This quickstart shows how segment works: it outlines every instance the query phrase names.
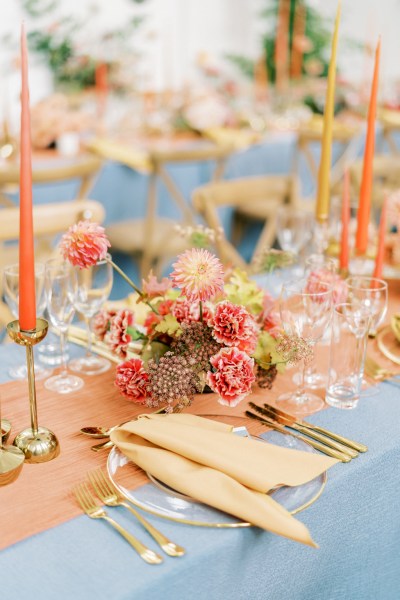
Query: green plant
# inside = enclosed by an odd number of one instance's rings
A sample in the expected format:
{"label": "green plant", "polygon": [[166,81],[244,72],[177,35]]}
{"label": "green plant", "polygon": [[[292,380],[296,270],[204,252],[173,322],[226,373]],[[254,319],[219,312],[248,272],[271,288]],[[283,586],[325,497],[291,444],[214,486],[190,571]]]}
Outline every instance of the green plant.
{"label": "green plant", "polygon": [[[119,54],[125,58],[129,55],[134,56],[135,52],[131,43],[135,32],[142,25],[143,17],[132,15],[117,29],[100,31],[96,40],[91,40],[91,47],[76,43],[76,35],[85,25],[90,16],[91,21],[101,12],[101,4],[94,4],[89,7],[90,14],[79,18],[71,16],[62,16],[60,0],[21,0],[21,5],[27,16],[37,23],[38,27],[28,33],[28,41],[30,49],[42,58],[53,73],[56,87],[66,87],[78,90],[93,86],[95,82],[96,67],[99,62],[106,62],[108,70],[110,85],[116,89],[122,90],[123,85],[113,74],[117,69],[116,61],[108,57],[116,54],[115,50],[118,48]],[[93,48],[100,49],[101,56],[107,56],[106,60],[98,58],[92,54]],[[130,3],[140,4],[146,0],[129,0]]]}

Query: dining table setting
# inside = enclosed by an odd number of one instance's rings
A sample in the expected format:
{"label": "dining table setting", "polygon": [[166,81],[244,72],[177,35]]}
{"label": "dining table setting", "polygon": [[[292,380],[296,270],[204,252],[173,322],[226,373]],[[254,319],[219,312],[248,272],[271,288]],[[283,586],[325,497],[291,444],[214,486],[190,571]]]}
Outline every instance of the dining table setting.
{"label": "dining table setting", "polygon": [[[384,198],[378,228],[371,231],[371,198],[381,41],[377,43],[366,127],[363,172],[357,215],[351,214],[349,173],[343,172],[338,235],[332,235],[330,178],[337,55],[341,5],[339,1],[332,38],[314,215],[285,204],[278,212],[278,247],[266,248],[248,269],[224,263],[218,255],[218,232],[194,224],[189,233],[193,244],[176,257],[167,276],[149,271],[138,284],[117,262],[105,227],[85,215],[58,237],[54,254],[45,261],[36,260],[32,192],[32,165],[27,46],[24,24],[21,29],[21,107],[18,263],[3,268],[2,299],[12,317],[6,325],[0,349],[0,595],[12,597],[137,600],[229,598],[397,600],[400,594],[399,521],[398,510],[400,435],[400,278],[393,237],[400,234],[390,223],[398,197]],[[111,296],[115,279],[122,280],[131,293],[115,301]],[[146,172],[148,155],[135,156]],[[97,140],[97,153],[111,149]]]}

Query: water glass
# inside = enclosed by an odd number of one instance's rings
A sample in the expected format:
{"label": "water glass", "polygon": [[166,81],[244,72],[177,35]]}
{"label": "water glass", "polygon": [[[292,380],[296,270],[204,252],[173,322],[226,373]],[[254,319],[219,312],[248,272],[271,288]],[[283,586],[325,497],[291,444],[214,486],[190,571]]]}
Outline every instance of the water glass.
{"label": "water glass", "polygon": [[45,266],[45,279],[48,314],[51,322],[60,332],[60,344],[62,359],[62,369],[60,373],[46,380],[45,385],[46,388],[61,394],[66,394],[80,389],[84,383],[82,379],[69,373],[67,367],[67,362],[65,350],[66,334],[75,312],[74,304],[75,290],[73,275],[73,269],[70,264],[60,259],[48,260]]}
{"label": "water glass", "polygon": [[336,304],[333,310],[333,319],[327,389],[325,401],[331,406],[344,409],[352,409],[357,406],[360,396],[362,385],[368,333],[371,321],[371,314],[364,306],[348,303]]}
{"label": "water glass", "polygon": [[88,268],[80,269],[76,267],[73,270],[73,277],[75,290],[74,303],[76,310],[83,315],[86,325],[88,342],[86,355],[82,358],[71,361],[69,365],[71,370],[87,375],[93,375],[101,373],[109,369],[111,365],[110,361],[102,357],[93,355],[91,350],[92,342],[91,321],[94,316],[102,307],[108,298],[112,288],[113,280],[113,269],[110,263],[111,258],[109,254],[105,259]]}

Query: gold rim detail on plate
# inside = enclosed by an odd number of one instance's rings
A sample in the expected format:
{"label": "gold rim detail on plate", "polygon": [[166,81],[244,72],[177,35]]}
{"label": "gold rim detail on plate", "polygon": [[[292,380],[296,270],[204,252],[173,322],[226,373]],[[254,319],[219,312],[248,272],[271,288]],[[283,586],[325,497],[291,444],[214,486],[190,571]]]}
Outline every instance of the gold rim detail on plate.
{"label": "gold rim detail on plate", "polygon": [[[379,350],[381,351],[384,356],[396,364],[400,365],[400,344],[394,334],[392,330],[390,325],[386,325],[388,326],[382,328],[378,333],[376,337],[377,342]],[[389,333],[391,333],[393,337],[393,341],[395,341],[398,347],[398,354],[395,354],[392,349],[387,346],[387,342],[385,342],[385,337]]]}

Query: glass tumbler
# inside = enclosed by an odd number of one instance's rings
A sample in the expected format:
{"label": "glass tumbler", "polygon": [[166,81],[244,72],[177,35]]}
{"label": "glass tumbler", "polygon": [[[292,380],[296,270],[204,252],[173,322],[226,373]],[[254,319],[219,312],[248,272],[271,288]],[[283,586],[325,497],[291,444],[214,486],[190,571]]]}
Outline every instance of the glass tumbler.
{"label": "glass tumbler", "polygon": [[342,303],[334,306],[327,389],[325,401],[331,406],[343,409],[352,409],[357,406],[360,396],[363,378],[364,366],[369,327],[371,322],[371,313],[361,305],[356,306],[350,303]]}

